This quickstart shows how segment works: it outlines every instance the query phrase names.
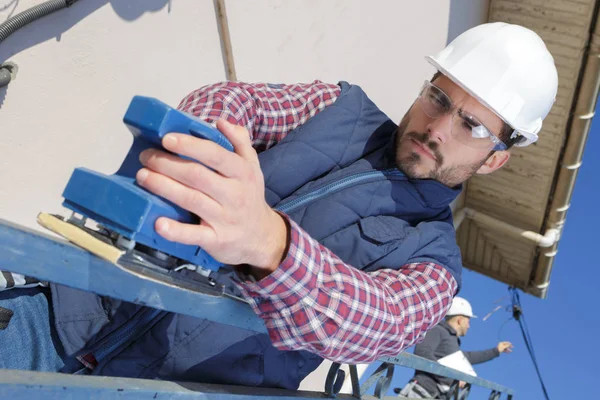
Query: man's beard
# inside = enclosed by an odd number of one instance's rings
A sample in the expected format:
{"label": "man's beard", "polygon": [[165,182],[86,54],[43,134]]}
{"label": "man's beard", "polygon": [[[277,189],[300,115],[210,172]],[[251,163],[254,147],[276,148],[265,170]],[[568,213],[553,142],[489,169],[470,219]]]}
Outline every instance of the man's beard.
{"label": "man's beard", "polygon": [[[488,158],[485,158],[478,163],[444,167],[444,158],[439,149],[439,143],[430,140],[429,134],[413,131],[405,132],[410,119],[406,114],[397,129],[397,133],[395,138],[396,158],[396,164],[397,168],[410,178],[417,179],[432,179],[440,182],[449,187],[454,187],[462,183],[472,176],[485,162]],[[423,173],[418,173],[416,169],[423,156],[415,151],[412,151],[403,157],[400,156],[400,147],[402,139],[404,141],[414,140],[430,150],[435,158],[435,165],[430,171]]]}

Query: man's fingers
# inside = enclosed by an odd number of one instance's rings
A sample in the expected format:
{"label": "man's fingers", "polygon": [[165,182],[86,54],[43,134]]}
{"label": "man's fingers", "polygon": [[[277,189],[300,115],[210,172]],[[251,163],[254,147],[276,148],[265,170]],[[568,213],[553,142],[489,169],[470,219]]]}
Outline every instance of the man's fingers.
{"label": "man's fingers", "polygon": [[149,169],[153,171],[169,177],[191,188],[199,190],[212,198],[216,201],[221,204],[229,198],[228,186],[225,182],[225,178],[196,162],[183,159],[177,156],[153,149],[150,149],[143,152],[140,157],[142,164]]}
{"label": "man's fingers", "polygon": [[170,133],[164,137],[162,143],[164,148],[176,154],[191,158],[216,171],[226,177],[238,176],[243,167],[242,164],[243,160],[239,156],[232,152],[209,140],[197,138],[186,134]]}
{"label": "man's fingers", "polygon": [[498,345],[498,350],[501,352],[509,353],[513,351],[512,350],[513,346],[511,342],[500,342]]}
{"label": "man's fingers", "polygon": [[222,118],[221,120],[217,121],[217,128],[227,137],[234,147],[236,153],[246,160],[253,161],[257,161],[257,154],[252,145],[248,130],[241,126],[232,124]]}
{"label": "man's fingers", "polygon": [[157,219],[155,226],[156,231],[167,240],[184,244],[192,245],[196,245],[203,247],[215,242],[216,237],[215,232],[212,228],[205,224],[195,225],[182,223],[165,217],[162,217]]}
{"label": "man's fingers", "polygon": [[204,193],[186,186],[175,180],[151,170],[144,168],[137,172],[136,179],[140,185],[155,194],[168,200],[210,222],[222,218],[222,206]]}

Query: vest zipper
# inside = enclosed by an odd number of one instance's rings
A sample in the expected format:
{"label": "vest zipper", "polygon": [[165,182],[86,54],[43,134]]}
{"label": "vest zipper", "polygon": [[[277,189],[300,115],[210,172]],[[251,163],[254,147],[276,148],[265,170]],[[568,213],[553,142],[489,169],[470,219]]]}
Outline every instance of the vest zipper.
{"label": "vest zipper", "polygon": [[96,350],[94,355],[97,361],[99,362],[109,354],[140,331],[140,330],[145,328],[147,324],[159,315],[159,314],[164,311],[155,309],[153,310],[149,310],[136,321],[132,321],[123,327],[122,328],[120,333],[102,346],[102,348]]}
{"label": "vest zipper", "polygon": [[278,211],[288,213],[303,205],[344,189],[357,184],[384,179],[390,176],[402,177],[406,176],[401,172],[394,168],[394,169],[370,171],[357,173],[340,179],[313,191],[286,202],[286,201],[274,208]]}
{"label": "vest zipper", "polygon": [[[147,324],[164,311],[153,309],[146,309],[140,317],[134,320],[131,320],[110,335],[110,337],[94,349],[85,355],[79,356],[80,362],[84,363],[90,370],[97,365],[108,355],[146,327]],[[93,361],[91,365],[84,362],[86,360],[90,360],[90,356]]]}

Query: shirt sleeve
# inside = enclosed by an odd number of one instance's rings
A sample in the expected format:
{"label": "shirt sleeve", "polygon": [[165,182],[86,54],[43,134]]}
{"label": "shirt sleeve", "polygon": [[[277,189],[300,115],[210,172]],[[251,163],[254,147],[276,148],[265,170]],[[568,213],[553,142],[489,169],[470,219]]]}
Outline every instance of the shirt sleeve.
{"label": "shirt sleeve", "polygon": [[271,147],[280,141],[291,131],[335,101],[341,92],[340,85],[325,83],[317,80],[307,84],[293,84],[289,85],[260,83],[223,82],[202,87],[192,92],[184,98],[178,106],[179,110],[190,113],[209,123],[214,123],[219,119],[226,119],[232,123],[245,126],[249,131],[254,147],[257,151],[262,151]]}
{"label": "shirt sleeve", "polygon": [[465,356],[472,365],[473,365],[489,361],[499,356],[500,354],[497,348],[491,348],[491,349],[480,351],[464,351]]}
{"label": "shirt sleeve", "polygon": [[254,310],[264,321],[273,345],[282,350],[307,350],[333,361],[345,363],[370,363],[384,356],[394,356],[421,340],[427,331],[439,323],[449,308],[457,287],[456,281],[445,268],[434,263],[413,263],[402,266],[398,270],[386,269],[366,273],[344,263],[330,251],[313,239],[290,219],[290,246],[283,262],[274,272],[257,282],[253,282],[240,279],[236,283]]}

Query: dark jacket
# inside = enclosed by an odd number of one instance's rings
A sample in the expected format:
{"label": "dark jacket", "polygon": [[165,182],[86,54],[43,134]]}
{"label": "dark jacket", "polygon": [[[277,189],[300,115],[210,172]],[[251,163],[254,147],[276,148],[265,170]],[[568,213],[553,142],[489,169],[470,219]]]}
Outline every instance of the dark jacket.
{"label": "dark jacket", "polygon": [[[330,249],[345,262],[366,272],[383,268],[398,268],[409,262],[435,262],[448,270],[460,285],[462,267],[449,205],[462,188],[449,188],[434,180],[410,180],[394,167],[395,124],[373,104],[359,87],[341,83],[342,91],[336,102],[286,136],[281,142],[259,155],[266,186],[266,199],[270,205],[284,211],[314,238]],[[156,310],[52,284],[52,298],[58,333],[67,354],[94,359],[97,364],[89,374],[289,388],[297,388],[302,379],[316,368],[323,359],[305,351],[279,351],[272,346],[267,336],[200,319]],[[75,361],[66,372],[81,368]],[[346,182],[342,185],[327,186],[334,182]]]}
{"label": "dark jacket", "polygon": [[[426,335],[423,341],[415,346],[414,354],[421,357],[436,361],[460,350],[461,341],[456,332],[446,321],[442,322],[430,330]],[[438,383],[444,385],[450,386],[454,379],[447,378],[421,371],[416,371],[414,379],[434,397],[440,394]],[[499,352],[496,347],[491,349],[480,351],[463,352],[470,363],[475,364],[486,362],[499,356]]]}

